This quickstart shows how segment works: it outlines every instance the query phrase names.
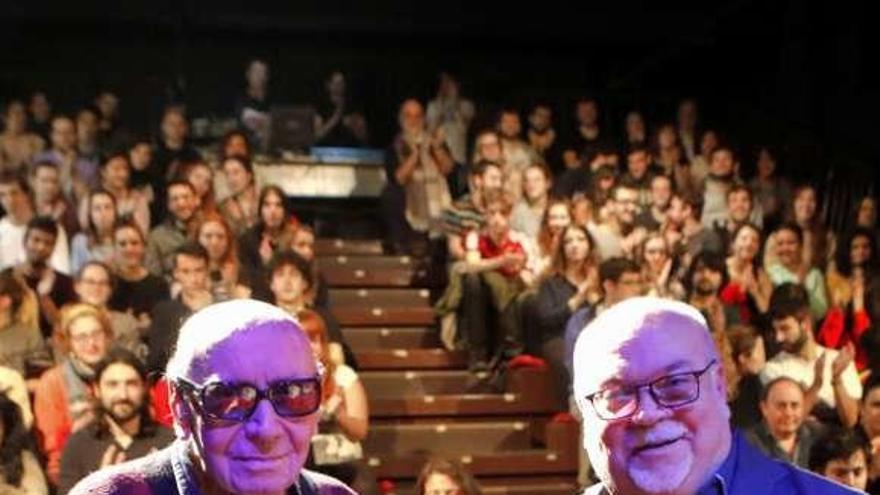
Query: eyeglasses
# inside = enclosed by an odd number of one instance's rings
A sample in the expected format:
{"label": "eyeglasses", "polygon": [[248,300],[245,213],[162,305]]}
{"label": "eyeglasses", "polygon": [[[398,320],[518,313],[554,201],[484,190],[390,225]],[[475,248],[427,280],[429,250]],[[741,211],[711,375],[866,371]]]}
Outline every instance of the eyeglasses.
{"label": "eyeglasses", "polygon": [[84,344],[88,342],[94,342],[103,341],[107,337],[106,333],[102,330],[101,330],[81,334],[71,335],[70,337],[70,341],[79,344]]}
{"label": "eyeglasses", "polygon": [[197,400],[196,405],[209,419],[236,422],[243,422],[248,420],[262,399],[268,399],[276,413],[281,417],[292,418],[306,416],[317,411],[321,403],[321,384],[319,376],[307,378],[278,380],[273,382],[264,390],[246,382],[215,382],[202,385],[195,384],[183,378],[175,379],[178,386],[194,395]]}
{"label": "eyeglasses", "polygon": [[700,398],[700,377],[708,371],[718,360],[712,359],[705,368],[701,370],[667,375],[645,384],[633,386],[608,388],[586,396],[585,399],[591,403],[597,415],[604,420],[617,420],[627,418],[635,414],[639,407],[640,389],[647,387],[652,398],[659,406],[671,409],[681,407],[694,402]]}

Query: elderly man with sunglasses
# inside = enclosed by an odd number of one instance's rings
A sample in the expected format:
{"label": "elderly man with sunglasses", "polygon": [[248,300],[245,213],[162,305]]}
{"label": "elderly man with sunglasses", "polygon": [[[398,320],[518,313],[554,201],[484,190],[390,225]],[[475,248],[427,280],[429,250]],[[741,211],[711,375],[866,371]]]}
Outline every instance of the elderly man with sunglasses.
{"label": "elderly man with sunglasses", "polygon": [[86,478],[69,493],[75,494],[153,494],[206,495],[215,493],[277,495],[354,494],[350,489],[335,479],[303,469],[317,424],[321,399],[321,369],[314,357],[307,337],[287,313],[271,305],[251,300],[236,300],[207,307],[190,317],[181,328],[175,351],[167,366],[176,441],[169,447],[144,458],[100,471]]}
{"label": "elderly man with sunglasses", "polygon": [[856,492],[797,468],[768,458],[750,446],[740,434],[731,430],[724,370],[706,323],[699,311],[681,302],[641,296],[621,302],[602,313],[580,334],[574,350],[574,394],[583,416],[584,445],[600,482],[584,491],[585,495],[750,495],[847,494]]}

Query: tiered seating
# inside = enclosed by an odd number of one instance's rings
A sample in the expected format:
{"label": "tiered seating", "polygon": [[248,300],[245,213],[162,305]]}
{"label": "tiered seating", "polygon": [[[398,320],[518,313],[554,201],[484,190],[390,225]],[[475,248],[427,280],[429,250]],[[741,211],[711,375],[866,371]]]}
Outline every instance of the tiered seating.
{"label": "tiered seating", "polygon": [[427,458],[435,454],[463,461],[489,494],[569,494],[575,491],[574,479],[577,468],[577,423],[550,420],[556,412],[548,370],[524,367],[508,371],[503,386],[491,382],[488,373],[468,373],[465,353],[445,350],[439,341],[428,289],[427,273],[431,272],[425,259],[383,256],[379,241],[318,240],[318,265],[329,285],[331,308],[343,327],[343,332],[358,358],[361,378],[370,397],[371,431],[364,444],[365,454],[381,480],[391,480],[396,493],[410,493],[419,470]]}

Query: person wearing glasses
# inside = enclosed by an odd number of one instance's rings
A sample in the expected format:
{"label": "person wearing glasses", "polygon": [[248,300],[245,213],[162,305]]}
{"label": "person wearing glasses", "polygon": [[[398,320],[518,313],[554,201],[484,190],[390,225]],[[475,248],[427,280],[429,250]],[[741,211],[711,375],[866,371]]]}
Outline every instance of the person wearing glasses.
{"label": "person wearing glasses", "polygon": [[73,303],[62,308],[55,337],[63,356],[61,362],[41,375],[34,392],[34,425],[38,434],[41,449],[47,460],[47,476],[52,486],[58,486],[62,453],[69,436],[85,427],[94,419],[94,409],[97,404],[93,388],[96,368],[113,344],[113,333],[109,319],[104,311],[86,303]]}
{"label": "person wearing glasses", "polygon": [[600,482],[586,489],[585,495],[681,495],[704,494],[725,495],[756,493],[769,495],[857,493],[846,488],[765,456],[746,442],[743,436],[730,429],[725,374],[705,320],[698,310],[684,303],[651,297],[640,297],[626,300],[599,314],[578,337],[574,354],[574,396],[583,418],[584,446]]}
{"label": "person wearing glasses", "polygon": [[304,469],[311,439],[316,430],[322,395],[322,367],[313,355],[309,340],[296,321],[284,311],[268,304],[252,300],[234,300],[208,306],[191,316],[181,328],[174,352],[166,368],[176,440],[169,446],[148,456],[94,473],[80,482],[70,493],[74,495],[98,493],[109,495],[138,493],[193,495],[203,493],[248,494],[354,494],[351,490],[333,478]]}

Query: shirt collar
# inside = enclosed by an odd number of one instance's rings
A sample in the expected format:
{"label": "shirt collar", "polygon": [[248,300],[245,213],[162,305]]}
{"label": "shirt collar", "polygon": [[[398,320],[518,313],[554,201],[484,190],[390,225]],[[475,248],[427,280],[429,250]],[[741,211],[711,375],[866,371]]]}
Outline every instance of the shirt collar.
{"label": "shirt collar", "polygon": [[730,449],[726,458],[719,468],[713,474],[709,480],[697,493],[697,495],[728,495],[735,475],[738,449],[737,433],[735,431],[731,436]]}

